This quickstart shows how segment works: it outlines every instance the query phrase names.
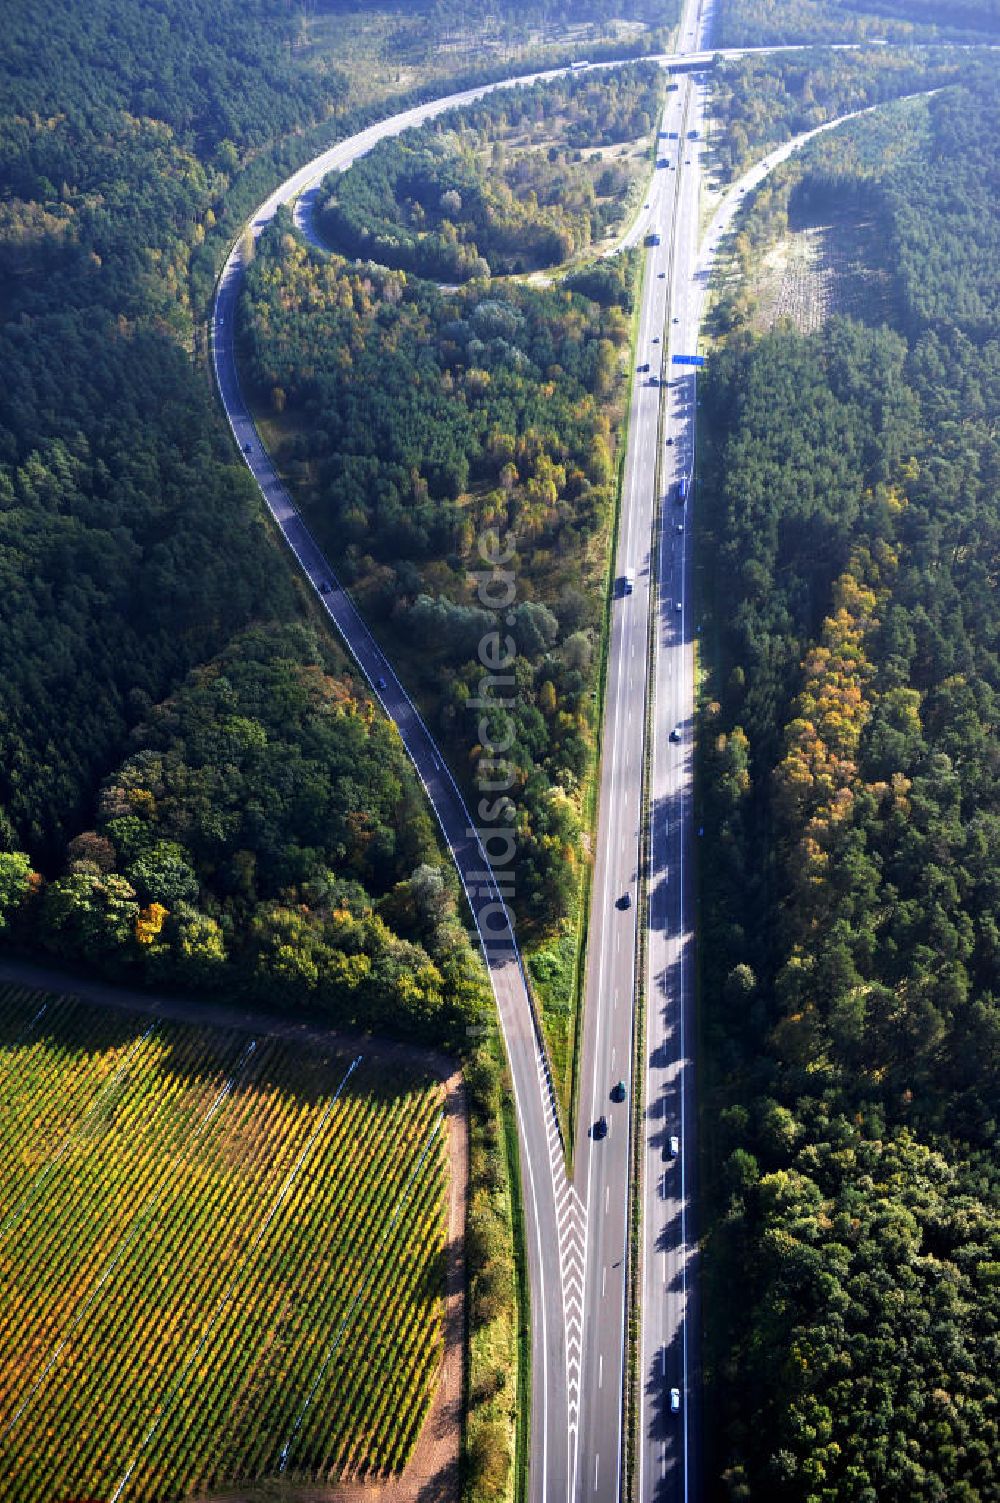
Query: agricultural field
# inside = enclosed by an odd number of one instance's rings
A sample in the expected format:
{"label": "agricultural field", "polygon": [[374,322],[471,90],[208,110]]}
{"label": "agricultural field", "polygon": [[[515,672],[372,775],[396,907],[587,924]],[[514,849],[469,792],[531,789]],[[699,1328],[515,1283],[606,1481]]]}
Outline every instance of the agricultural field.
{"label": "agricultural field", "polygon": [[106,1010],[76,1000],[0,985],[0,1473],[4,1503],[48,1503],[71,1497],[159,1503],[283,1473],[288,1481],[387,1477],[405,1466],[430,1406],[442,1358],[447,1158],[444,1085],[430,1074],[358,1055]]}

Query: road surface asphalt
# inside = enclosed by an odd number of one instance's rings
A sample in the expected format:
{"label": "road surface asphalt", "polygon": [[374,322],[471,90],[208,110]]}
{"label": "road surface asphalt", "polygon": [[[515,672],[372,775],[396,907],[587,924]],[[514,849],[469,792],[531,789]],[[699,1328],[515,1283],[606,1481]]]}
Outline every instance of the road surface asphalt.
{"label": "road surface asphalt", "polygon": [[[693,1297],[694,1279],[686,1212],[695,1156],[691,1014],[693,1007],[693,904],[684,857],[691,839],[693,698],[688,531],[677,533],[688,507],[676,505],[676,481],[693,468],[694,423],[693,376],[676,379],[669,357],[696,351],[697,320],[689,316],[691,255],[698,239],[702,74],[678,74],[678,87],[667,94],[648,205],[626,237],[634,244],[659,236],[646,253],[616,561],[588,954],[575,1173],[585,1175],[588,1215],[582,1403],[576,1494],[581,1503],[618,1503],[624,1492],[623,1392],[627,1374],[628,1277],[640,1278],[640,1314],[656,1361],[641,1370],[642,1440],[634,1485],[643,1498],[695,1498],[685,1485],[697,1475],[698,1391],[683,1357],[697,1353],[697,1339],[684,1339],[696,1304],[684,1295],[683,1272]],[[653,733],[650,771],[651,845],[647,947],[647,1028],[638,1050],[644,1071],[634,1081],[639,926],[646,922],[642,841],[648,695]],[[637,1087],[643,1096],[643,1240],[639,1269],[629,1269],[633,1100]],[[698,50],[711,24],[710,2],[688,1],[681,24],[681,52]],[[682,1410],[670,1413],[669,1392],[679,1387]],[[595,1137],[594,1123],[607,1116],[608,1136]],[[627,1087],[624,1103],[611,1099],[619,1080]],[[667,732],[681,726],[681,743],[666,741]],[[681,1153],[669,1157],[670,1138],[677,1135]],[[655,1450],[655,1487],[649,1465],[649,1450]]]}

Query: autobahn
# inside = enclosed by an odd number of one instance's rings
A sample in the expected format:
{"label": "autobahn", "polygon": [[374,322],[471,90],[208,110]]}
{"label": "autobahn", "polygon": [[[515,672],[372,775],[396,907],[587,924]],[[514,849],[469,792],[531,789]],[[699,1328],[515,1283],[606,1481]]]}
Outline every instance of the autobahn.
{"label": "autobahn", "polygon": [[[697,837],[693,827],[695,619],[692,566],[697,421],[697,367],[673,365],[674,357],[696,354],[705,303],[717,257],[746,197],[776,166],[815,137],[869,111],[852,112],[803,134],[773,150],[727,190],[704,233],[700,229],[700,158],[704,150],[707,79],[696,71],[691,78],[671,248],[667,358],[670,362],[663,413],[653,621],[649,775],[645,801],[648,817],[647,915],[641,1135],[641,1219],[638,1438],[635,1494],[640,1503],[688,1503],[702,1497],[702,1402],[697,1224],[698,1170],[695,1058],[694,871]],[[679,504],[680,482],[689,482],[688,500]]]}
{"label": "autobahn", "polygon": [[[638,1268],[630,1268],[632,1126],[635,1091],[647,1098],[642,1133],[652,1141],[641,1182],[657,1185],[654,1219],[646,1202],[644,1227],[655,1226],[654,1245],[665,1237],[674,1271],[688,1258],[683,1215],[686,1160],[694,1161],[694,1135],[680,1134],[677,1101],[650,1103],[649,1059],[666,1059],[658,1018],[651,1018],[647,1040],[636,1039],[640,926],[644,921],[644,842],[647,698],[653,690],[652,722],[691,720],[692,679],[685,669],[687,616],[684,611],[686,551],[671,524],[659,563],[667,587],[657,590],[656,538],[673,475],[672,458],[688,463],[693,412],[672,415],[671,447],[663,446],[664,396],[672,396],[668,350],[684,347],[670,336],[689,244],[696,233],[699,195],[697,155],[687,134],[701,127],[698,76],[684,73],[668,96],[659,127],[657,162],[647,204],[626,238],[627,244],[658,237],[645,256],[616,560],[588,953],[577,1131],[576,1174],[585,1178],[588,1209],[581,1435],[576,1494],[581,1503],[619,1503],[625,1487],[629,1278],[642,1278],[640,1317],[658,1324],[668,1305],[676,1331],[683,1333],[689,1307],[650,1285],[643,1275],[651,1262],[648,1232]],[[697,1496],[676,1486],[668,1460],[695,1448],[698,1389],[686,1379],[679,1348],[661,1356],[655,1399],[670,1450],[657,1475],[671,1497]],[[677,764],[672,837],[678,847],[689,840],[691,757]],[[698,55],[711,23],[710,11],[689,0],[681,21],[681,51]],[[677,878],[669,891],[669,923],[675,946],[690,943],[691,901],[682,909]],[[687,976],[670,975],[666,1012],[692,1006]],[[671,1416],[666,1395],[674,1385],[689,1395],[686,1410]],[[649,680],[651,628],[659,648],[654,660],[667,681]],[[674,1133],[681,1136],[681,1157],[674,1163],[663,1153]],[[632,1079],[638,1043],[646,1078]],[[669,1046],[672,1076],[679,1070],[674,1039]],[[662,924],[662,893],[649,917]],[[698,1468],[688,1463],[680,1472],[691,1480]]]}
{"label": "autobahn", "polygon": [[[636,361],[651,366],[633,384],[616,572],[635,571],[634,591],[616,597],[610,633],[598,838],[581,1072],[576,1186],[569,1180],[548,1064],[507,909],[464,799],[417,709],[296,509],[259,437],[239,382],[233,337],[244,266],[243,240],[233,247],[220,276],[210,325],[216,383],[234,438],[284,539],[385,712],[393,719],[434,810],[466,891],[488,969],[510,1066],[518,1121],[532,1318],[531,1499],[536,1503],[622,1497],[629,1212],[629,1104],[637,1083],[632,1077],[641,860],[645,706],[651,693],[648,1035],[639,1042],[644,1090],[641,1395],[638,1476],[641,1498],[696,1498],[700,1470],[696,1268],[691,1213],[695,1175],[691,869],[693,626],[689,609],[690,532],[676,533],[668,497],[694,459],[694,378],[669,384],[669,354],[695,349],[712,248],[739,205],[736,188],[727,196],[698,256],[699,148],[686,142],[689,129],[701,134],[702,84],[695,69],[668,98],[661,129],[670,166],[656,170],[647,202],[625,239],[632,244],[654,229],[661,239],[646,260]],[[378,141],[492,90],[553,75],[545,72],[447,96],[389,118],[326,151],[287,179],[256,211],[250,225],[257,236],[283,204],[293,205],[297,225],[309,234],[317,185],[332,168],[343,170]],[[717,54],[704,50],[711,0],[687,1],[680,54],[656,59],[665,64],[707,62]],[[753,170],[747,184],[801,143],[800,137]],[[681,1143],[677,1160],[664,1163],[664,1147],[675,1132]],[[590,1129],[601,1114],[608,1117],[608,1137],[596,1142]],[[626,1084],[626,1105],[607,1101],[618,1078]],[[679,1412],[670,1414],[668,1394],[675,1386],[682,1397]],[[650,643],[654,677],[646,681]],[[629,908],[614,906],[628,892]]]}

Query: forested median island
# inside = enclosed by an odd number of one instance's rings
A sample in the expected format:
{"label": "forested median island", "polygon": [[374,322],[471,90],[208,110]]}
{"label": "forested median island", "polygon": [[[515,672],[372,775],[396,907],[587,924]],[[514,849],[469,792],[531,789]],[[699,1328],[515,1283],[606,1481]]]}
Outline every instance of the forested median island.
{"label": "forested median island", "polygon": [[[708,1181],[706,1296],[714,1497],[884,1502],[994,1498],[1000,1486],[996,1377],[1000,1352],[1000,866],[1000,695],[996,422],[1000,392],[996,165],[1000,139],[995,73],[918,104],[918,125],[880,154],[873,127],[858,121],[840,152],[831,137],[784,182],[784,193],[823,206],[845,192],[872,204],[894,281],[895,328],[833,318],[819,334],[736,332],[709,365],[702,396],[709,447],[699,476],[711,682],[701,713],[704,850],[700,944],[706,1057]],[[782,206],[773,200],[762,211],[778,224]]]}
{"label": "forested median island", "polygon": [[[595,743],[596,693],[615,480],[616,439],[630,320],[620,303],[632,281],[627,271],[608,272],[600,287],[608,306],[561,286],[550,290],[475,282],[452,295],[397,271],[354,265],[307,250],[283,214],[263,236],[248,275],[240,322],[247,383],[271,418],[275,450],[320,540],[421,701],[461,780],[473,793],[479,780],[496,789],[479,817],[514,835],[514,905],[525,938],[537,945],[560,935],[571,946],[584,863],[582,835]],[[501,628],[503,679],[492,685],[481,653]],[[500,556],[503,578],[481,594]],[[500,588],[502,615],[492,604]]]}
{"label": "forested median island", "polygon": [[647,177],[650,147],[664,88],[662,70],[651,63],[591,75],[583,73],[491,94],[471,107],[446,113],[427,125],[382,142],[345,172],[326,178],[317,224],[334,250],[443,281],[553,267],[586,250],[626,217]]}

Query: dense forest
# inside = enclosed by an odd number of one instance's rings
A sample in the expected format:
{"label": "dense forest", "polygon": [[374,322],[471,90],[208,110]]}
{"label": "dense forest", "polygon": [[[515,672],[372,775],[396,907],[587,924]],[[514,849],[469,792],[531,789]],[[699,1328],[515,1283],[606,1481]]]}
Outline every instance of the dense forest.
{"label": "dense forest", "polygon": [[[1000,1104],[1000,810],[997,497],[1000,318],[996,285],[1000,111],[993,69],[916,106],[916,129],[859,120],[836,146],[829,137],[783,180],[784,196],[821,207],[847,191],[869,202],[895,284],[896,327],[833,319],[818,335],[733,333],[709,365],[703,390],[708,447],[700,479],[711,683],[701,713],[701,793],[705,835],[701,945],[708,1102],[707,1308],[715,1311],[707,1354],[716,1497],[879,1501],[996,1498],[998,1490],[995,1383],[1000,1353],[1000,1181],[996,1157]],[[771,230],[782,226],[772,200],[762,208]]]}
{"label": "dense forest", "polygon": [[[0,748],[0,924],[7,940],[120,976],[322,1007],[348,1025],[389,1027],[454,1042],[483,988],[459,924],[436,842],[395,736],[344,676],[343,665],[292,624],[307,614],[291,572],[270,537],[256,489],[237,460],[191,352],[203,265],[228,186],[267,139],[340,107],[347,85],[342,75],[304,76],[290,60],[291,25],[282,5],[200,7],[183,0],[165,10],[142,5],[62,11],[40,35],[25,6],[11,12],[0,70],[0,352],[6,376],[0,399],[0,678],[3,684]],[[411,879],[449,920],[429,931],[407,894]],[[290,792],[295,774],[313,801],[309,811]]]}
{"label": "dense forest", "polygon": [[[332,174],[325,181],[319,221],[320,232],[337,251],[444,281],[556,266],[598,241],[626,216],[647,175],[649,143],[663,94],[663,72],[652,65],[638,65],[594,76],[585,73],[489,95],[471,108],[449,112],[426,126],[380,143],[346,172]],[[623,149],[606,159],[602,150],[638,139],[647,149],[627,154]]]}
{"label": "dense forest", "polygon": [[[510,795],[519,837],[519,915],[546,933],[566,914],[577,885],[580,859],[580,794],[594,746],[593,686],[607,563],[592,551],[595,538],[607,535],[614,490],[614,414],[623,392],[623,357],[630,335],[626,312],[566,290],[475,284],[453,294],[387,269],[360,267],[306,249],[281,216],[263,237],[249,272],[241,316],[248,377],[262,402],[282,417],[280,457],[295,481],[313,526],[375,626],[386,633],[396,657],[435,704],[433,722],[459,767],[473,775],[483,749],[476,743],[477,717],[464,709],[481,675],[476,646],[494,618],[476,596],[477,542],[486,534],[502,537],[518,592],[507,619],[516,648],[513,743],[506,754],[516,774]],[[603,287],[611,297],[627,280],[608,276]]]}
{"label": "dense forest", "polygon": [[271,1006],[312,1004],[354,1029],[372,1028],[461,1044],[484,1003],[484,988],[458,917],[453,875],[442,870],[430,814],[395,732],[347,678],[329,671],[312,636],[299,627],[238,636],[216,660],[196,670],[171,698],[152,709],[131,734],[132,754],[102,785],[96,827],[73,838],[67,849],[66,871],[36,894],[22,865],[26,901],[9,903],[1,917],[30,928],[34,938],[56,956],[96,962],[117,975],[163,984],[235,991]]}
{"label": "dense forest", "polygon": [[188,350],[194,322],[187,274],[241,151],[250,151],[263,130],[286,129],[321,109],[319,91],[297,83],[284,65],[276,5],[201,7],[181,1],[169,8],[102,6],[60,8],[41,29],[31,6],[7,7],[0,83],[0,353],[5,375],[0,401],[0,491],[4,588],[0,593],[0,676],[5,688],[0,733],[0,832],[6,845],[21,844],[46,871],[58,865],[66,841],[87,822],[98,780],[119,754],[128,728],[185,673],[257,616],[292,611],[292,592],[264,531],[253,487],[237,467]]}
{"label": "dense forest", "polygon": [[725,47],[796,43],[829,43],[874,40],[905,44],[909,42],[986,40],[998,34],[998,14],[994,0],[963,0],[943,8],[936,0],[716,0],[714,44]]}
{"label": "dense forest", "polygon": [[774,146],[836,118],[898,97],[938,88],[967,74],[970,62],[966,55],[946,48],[930,53],[903,49],[888,51],[873,48],[856,51],[818,49],[791,56],[760,56],[723,60],[712,73],[713,121],[710,138],[712,166],[724,181],[739,176]]}
{"label": "dense forest", "polygon": [[269,439],[316,533],[409,684],[468,791],[499,776],[479,739],[480,641],[497,620],[491,603],[479,595],[482,550],[504,553],[511,582],[504,622],[515,654],[512,689],[489,717],[490,736],[504,745],[502,798],[491,817],[514,829],[514,909],[536,978],[558,1075],[569,1081],[579,908],[586,870],[584,832],[596,744],[597,693],[617,464],[616,437],[624,394],[634,256],[619,258],[552,289],[475,281],[452,293],[406,274],[308,250],[281,215],[258,244],[240,312],[246,383],[256,394]]}

